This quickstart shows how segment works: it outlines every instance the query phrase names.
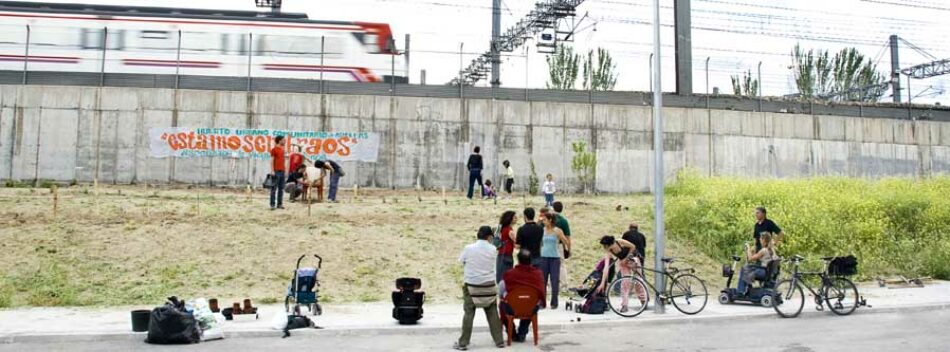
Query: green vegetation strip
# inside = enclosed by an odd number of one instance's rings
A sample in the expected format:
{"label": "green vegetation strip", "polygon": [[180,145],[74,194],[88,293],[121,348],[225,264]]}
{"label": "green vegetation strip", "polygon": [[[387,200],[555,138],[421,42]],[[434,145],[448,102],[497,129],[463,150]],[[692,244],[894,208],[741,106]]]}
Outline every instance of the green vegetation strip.
{"label": "green vegetation strip", "polygon": [[813,269],[819,269],[820,257],[852,254],[859,258],[859,278],[898,274],[950,279],[950,177],[939,177],[922,180],[898,179],[867,180],[835,177],[788,180],[744,180],[733,178],[702,178],[691,172],[683,172],[667,190],[667,228],[673,238],[688,242],[710,257],[726,261],[728,257],[741,252],[743,242],[751,242],[754,207],[766,206],[769,216],[787,233],[779,253],[786,257],[797,254],[809,257]]}

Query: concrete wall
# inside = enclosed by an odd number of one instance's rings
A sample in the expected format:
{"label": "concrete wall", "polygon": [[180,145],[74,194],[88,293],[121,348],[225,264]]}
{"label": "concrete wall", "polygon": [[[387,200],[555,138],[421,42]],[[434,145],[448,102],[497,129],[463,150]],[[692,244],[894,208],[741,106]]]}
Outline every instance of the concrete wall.
{"label": "concrete wall", "polygon": [[[381,147],[378,163],[344,163],[348,173],[341,183],[346,186],[450,188],[461,188],[465,183],[464,162],[473,145],[483,146],[488,178],[497,179],[502,159],[511,160],[517,174],[516,188],[526,188],[530,160],[535,162],[538,175],[555,174],[562,189],[577,187],[571,168],[571,141],[584,140],[595,147],[598,159],[597,190],[609,192],[649,191],[652,180],[652,118],[649,106],[438,98],[185,90],[145,88],[115,88],[0,85],[0,179],[68,181],[118,183],[161,183],[174,182],[225,185],[260,184],[268,170],[267,161],[223,157],[179,159],[149,157],[147,130],[157,126],[221,127],[340,131],[365,131],[381,133]],[[683,167],[692,167],[707,175],[733,175],[751,177],[797,177],[817,175],[843,175],[861,177],[900,176],[926,176],[950,171],[950,122],[676,108],[666,108],[665,113],[666,174],[670,176]]]}

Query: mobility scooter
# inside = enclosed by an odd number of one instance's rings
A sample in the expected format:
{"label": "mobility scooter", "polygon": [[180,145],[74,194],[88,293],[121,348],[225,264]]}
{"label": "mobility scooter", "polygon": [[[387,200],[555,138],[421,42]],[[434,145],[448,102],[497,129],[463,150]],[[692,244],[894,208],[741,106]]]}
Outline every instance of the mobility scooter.
{"label": "mobility scooter", "polygon": [[[732,256],[733,262],[731,266],[727,265],[723,265],[723,276],[727,278],[726,288],[723,289],[718,299],[721,304],[727,304],[739,301],[746,302],[767,307],[771,307],[775,301],[775,289],[780,271],[781,260],[773,260],[767,265],[765,279],[760,280],[756,280],[761,285],[750,285],[747,293],[738,292],[737,288],[731,286],[733,277],[736,276],[736,268],[741,259],[739,256]],[[739,280],[736,280],[737,285]]]}

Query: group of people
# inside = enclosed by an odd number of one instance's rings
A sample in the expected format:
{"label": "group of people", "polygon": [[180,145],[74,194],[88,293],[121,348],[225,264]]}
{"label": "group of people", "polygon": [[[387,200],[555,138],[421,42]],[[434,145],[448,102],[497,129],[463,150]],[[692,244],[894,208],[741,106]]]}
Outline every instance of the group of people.
{"label": "group of people", "polygon": [[340,164],[332,160],[308,159],[302,152],[302,147],[298,145],[293,145],[294,151],[288,155],[284,148],[285,136],[275,136],[274,141],[275,145],[270,151],[274,181],[270,189],[270,195],[269,202],[271,210],[278,209],[283,209],[283,200],[285,191],[290,195],[290,201],[294,202],[303,196],[310,197],[311,188],[317,190],[317,202],[323,202],[324,198],[325,179],[329,176],[329,181],[327,198],[328,202],[336,202],[340,178],[346,174]]}
{"label": "group of people", "polygon": [[[453,347],[458,350],[466,350],[470,340],[474,316],[477,308],[483,308],[488,319],[491,335],[498,347],[504,347],[501,322],[514,311],[506,303],[507,293],[521,288],[535,291],[539,298],[535,311],[545,308],[556,309],[558,305],[558,297],[563,260],[570,257],[571,245],[569,220],[563,215],[564,205],[555,201],[551,208],[545,207],[540,210],[539,223],[535,221],[536,211],[530,207],[523,210],[524,222],[515,232],[514,227],[517,221],[517,212],[505,211],[500,218],[498,227],[482,226],[477,233],[477,241],[465,247],[458,260],[463,264],[463,294],[465,314],[463,318],[462,335]],[[530,327],[530,320],[521,320],[516,331],[509,332],[515,341],[524,341]],[[547,300],[546,288],[550,284],[551,290],[550,304]],[[499,296],[502,302],[496,301]]]}
{"label": "group of people", "polygon": [[[473,199],[475,191],[475,185],[477,184],[479,188],[482,199],[492,199],[498,197],[492,182],[489,178],[483,180],[482,173],[484,166],[482,155],[480,154],[481,148],[476,146],[473,153],[469,157],[466,166],[469,173],[469,184],[467,198]],[[504,168],[504,179],[503,186],[507,197],[510,198],[512,193],[514,181],[514,172],[510,162],[505,159],[502,164]]]}
{"label": "group of people", "polygon": [[[514,312],[507,302],[507,293],[517,290],[533,290],[539,298],[534,313],[546,308],[557,309],[563,260],[571,257],[571,233],[568,219],[563,215],[564,203],[553,201],[550,208],[546,206],[540,209],[539,223],[535,221],[535,210],[529,207],[523,210],[524,222],[515,232],[514,227],[518,220],[516,211],[506,211],[501,215],[498,227],[483,226],[478,229],[476,242],[466,246],[458,259],[463,264],[463,288],[464,312],[461,336],[454,344],[455,350],[467,350],[471,340],[472,326],[477,308],[484,309],[488,321],[490,333],[497,347],[504,347],[502,322]],[[630,276],[641,270],[646,254],[646,237],[633,222],[619,239],[609,235],[601,237],[599,242],[606,255],[599,261],[598,270],[619,269],[621,275]],[[766,217],[766,208],[758,207],[755,213],[756,219],[753,236],[756,242],[755,250],[747,246],[748,265],[743,268],[743,278],[738,286],[741,293],[757,278],[763,278],[769,261],[777,259],[774,246],[784,236],[784,232],[771,220]],[[530,327],[531,320],[521,320],[515,331],[509,331],[514,341],[524,342]],[[608,281],[608,273],[603,271],[597,293],[602,294]],[[622,310],[626,309],[630,287],[622,287]],[[638,299],[645,302],[647,293],[641,286],[634,288]],[[550,302],[546,292],[550,286]]]}

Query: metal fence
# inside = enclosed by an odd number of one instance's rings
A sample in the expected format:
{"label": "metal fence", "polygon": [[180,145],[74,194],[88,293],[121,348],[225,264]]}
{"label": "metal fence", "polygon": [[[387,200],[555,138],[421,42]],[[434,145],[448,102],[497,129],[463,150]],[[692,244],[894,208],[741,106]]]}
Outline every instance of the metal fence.
{"label": "metal fence", "polygon": [[[522,101],[580,103],[651,106],[652,96],[650,92],[600,92],[530,89],[474,87],[462,87],[443,85],[426,85],[324,81],[323,94],[398,96],[446,98],[487,99]],[[733,96],[693,95],[685,96],[673,94],[664,94],[664,106],[683,108],[704,108],[726,110],[867,117],[876,118],[919,119],[950,121],[950,109],[934,106],[913,106],[893,104],[834,104],[789,100],[748,98]],[[63,72],[33,71],[27,73],[26,85],[59,85],[157,88],[174,89],[177,80],[180,89],[242,91],[248,90],[248,80],[243,77],[232,77],[146,74]],[[321,84],[319,80],[267,78],[251,78],[250,83],[250,92],[266,92],[321,93]],[[23,72],[0,71],[0,84],[23,84]]]}

